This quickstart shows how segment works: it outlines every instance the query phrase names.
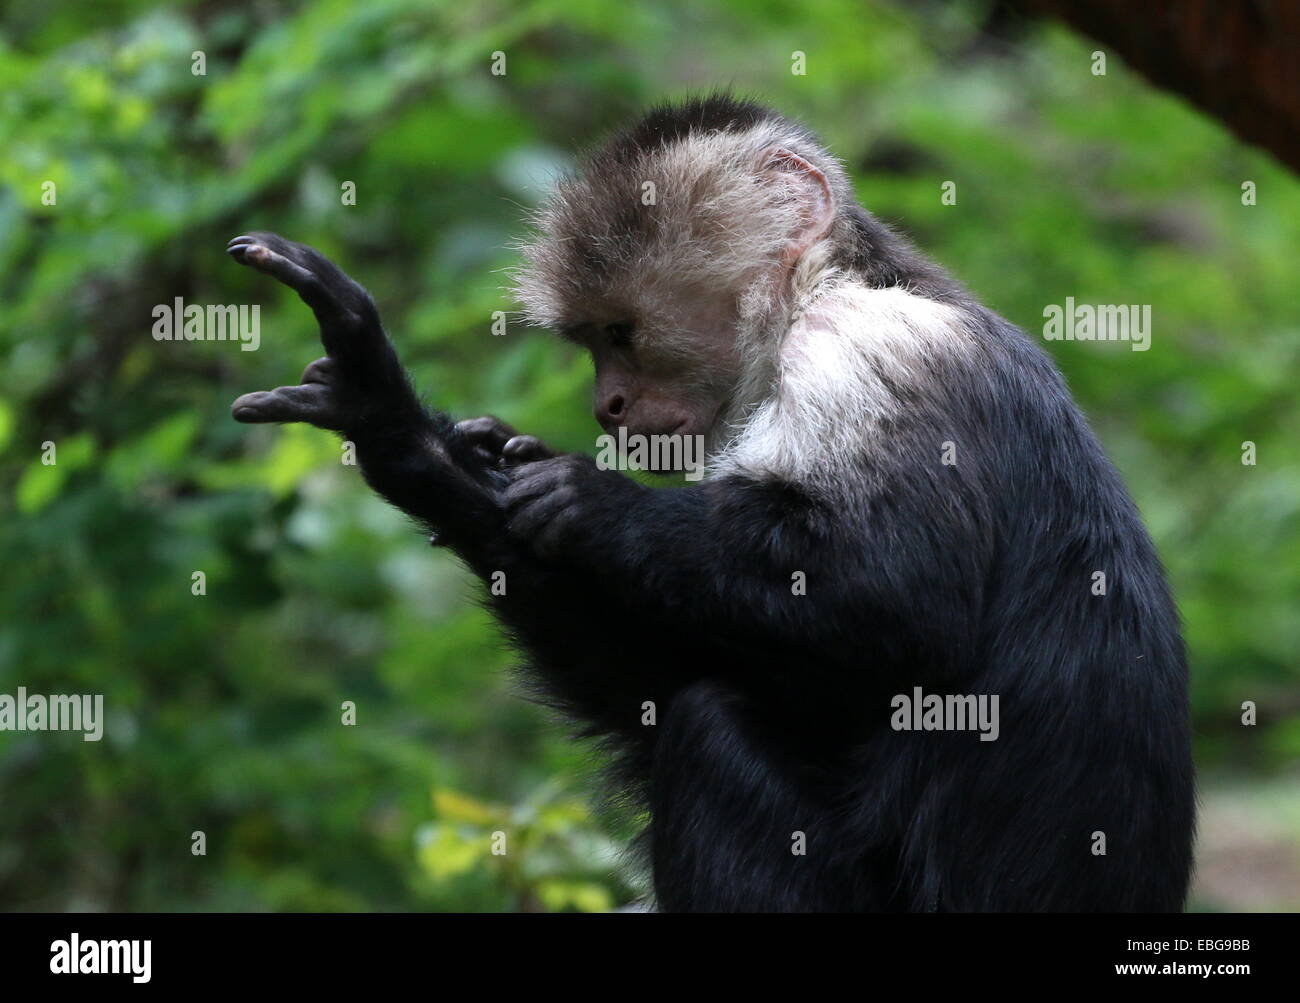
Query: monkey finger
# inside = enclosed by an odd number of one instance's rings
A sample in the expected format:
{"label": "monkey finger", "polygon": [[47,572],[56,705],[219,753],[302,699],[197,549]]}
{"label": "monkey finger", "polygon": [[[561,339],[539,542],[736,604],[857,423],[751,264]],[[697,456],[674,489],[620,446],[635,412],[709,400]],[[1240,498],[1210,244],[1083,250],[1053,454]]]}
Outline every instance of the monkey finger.
{"label": "monkey finger", "polygon": [[335,305],[314,273],[279,253],[259,243],[251,242],[230,245],[227,250],[240,262],[275,278],[296,291],[306,304],[314,310],[330,312],[335,309]]}
{"label": "monkey finger", "polygon": [[556,454],[542,443],[537,437],[529,435],[513,435],[501,448],[502,459],[509,465],[517,465],[555,457]]}
{"label": "monkey finger", "polygon": [[226,249],[233,257],[242,264],[242,255],[244,250],[249,246],[258,242],[256,237],[250,234],[244,234],[231,239],[228,243]]}
{"label": "monkey finger", "polygon": [[469,441],[485,449],[492,454],[499,454],[502,448],[509,440],[518,435],[517,431],[511,426],[492,416],[483,416],[475,418],[462,420],[456,424],[455,429]]}
{"label": "monkey finger", "polygon": [[[308,250],[302,245],[293,244],[276,235],[259,233],[233,238],[226,250],[239,262],[271,276],[296,291],[305,304],[312,309],[322,327],[322,340],[337,339],[345,327],[350,329],[354,324],[342,325],[343,320],[356,320],[348,309],[341,304],[323,279],[317,267],[307,268],[289,255],[300,256]],[[331,264],[328,269],[339,278],[347,279]]]}
{"label": "monkey finger", "polygon": [[302,421],[324,428],[339,428],[338,401],[331,388],[323,384],[310,384],[301,386],[281,387],[268,391],[255,392],[243,395],[232,402],[231,413],[235,420],[246,423],[290,422]]}
{"label": "monkey finger", "polygon": [[563,484],[566,478],[566,471],[558,465],[544,464],[520,466],[514,479],[505,491],[505,500],[509,508],[514,508],[526,503],[533,499],[552,493]]}
{"label": "monkey finger", "polygon": [[322,384],[331,385],[337,377],[338,364],[336,360],[327,356],[315,360],[305,368],[300,379],[300,384]]}
{"label": "monkey finger", "polygon": [[520,507],[512,516],[507,525],[507,532],[518,538],[527,539],[538,533],[540,529],[567,509],[576,499],[576,494],[570,490],[562,490],[545,496]]}

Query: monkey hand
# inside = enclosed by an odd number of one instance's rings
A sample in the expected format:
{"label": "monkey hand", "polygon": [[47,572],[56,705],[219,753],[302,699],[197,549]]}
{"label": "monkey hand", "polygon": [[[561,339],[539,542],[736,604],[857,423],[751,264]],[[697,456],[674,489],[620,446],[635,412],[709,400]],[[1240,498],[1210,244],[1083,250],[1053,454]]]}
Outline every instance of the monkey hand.
{"label": "monkey hand", "polygon": [[232,417],[241,422],[276,422],[303,421],[325,429],[344,430],[363,420],[369,408],[394,409],[417,404],[392,346],[384,332],[375,305],[366,290],[313,248],[261,231],[233,238],[226,249],[238,262],[269,275],[295,290],[316,315],[327,356],[308,365],[298,385],[245,394],[232,403]]}
{"label": "monkey hand", "polygon": [[518,466],[505,493],[508,533],[541,557],[599,561],[612,535],[618,531],[618,521],[637,506],[640,496],[649,490],[616,471],[599,469],[593,458],[579,454],[566,454]]}
{"label": "monkey hand", "polygon": [[472,445],[475,451],[483,460],[501,467],[509,467],[556,457],[556,453],[534,436],[520,434],[511,426],[491,415],[459,421],[455,427],[456,432]]}

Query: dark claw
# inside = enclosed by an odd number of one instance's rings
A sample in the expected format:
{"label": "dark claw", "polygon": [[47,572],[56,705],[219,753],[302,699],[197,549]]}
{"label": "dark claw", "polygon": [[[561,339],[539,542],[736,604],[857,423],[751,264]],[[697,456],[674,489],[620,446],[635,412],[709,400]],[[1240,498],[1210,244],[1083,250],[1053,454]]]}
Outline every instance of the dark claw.
{"label": "dark claw", "polygon": [[248,247],[256,243],[256,239],[248,235],[242,235],[236,237],[229,241],[226,249],[229,254],[242,264],[243,262],[243,256]]}

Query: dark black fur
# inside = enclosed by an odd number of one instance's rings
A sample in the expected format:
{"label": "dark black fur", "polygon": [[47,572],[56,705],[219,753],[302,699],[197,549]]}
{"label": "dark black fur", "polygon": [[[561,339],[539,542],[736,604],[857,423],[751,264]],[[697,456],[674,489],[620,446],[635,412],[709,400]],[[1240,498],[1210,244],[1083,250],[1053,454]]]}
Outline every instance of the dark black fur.
{"label": "dark black fur", "polygon": [[[1177,910],[1183,905],[1191,863],[1193,796],[1184,656],[1178,622],[1156,554],[1130,499],[1048,358],[1021,331],[984,309],[867,213],[853,211],[855,238],[842,260],[874,285],[902,284],[970,311],[980,347],[978,363],[944,362],[934,372],[945,393],[917,398],[881,454],[862,457],[862,483],[848,506],[828,507],[787,484],[730,478],[676,489],[647,489],[576,456],[507,468],[443,416],[418,407],[363,289],[306,249],[266,234],[239,239],[237,257],[255,241],[314,274],[305,291],[274,263],[248,260],[295,286],[316,311],[336,366],[313,397],[325,420],[355,441],[367,481],[387,499],[430,526],[482,577],[505,571],[508,595],[489,600],[549,697],[615,749],[620,785],[652,811],[648,843],[658,904],[669,910]],[[1002,737],[982,744],[974,733],[893,731],[889,699],[918,685],[929,693],[999,694]],[[694,128],[726,128],[769,112],[717,98],[655,113],[608,148],[609,158]],[[293,420],[281,390],[235,403],[243,420]],[[955,468],[935,462],[946,439],[961,451]],[[808,595],[791,595],[793,570],[807,572]],[[1107,573],[1108,595],[1090,594],[1091,574]],[[658,725],[641,724],[645,701],[657,704]],[[1106,835],[1107,855],[1092,855],[1093,832]],[[790,852],[795,832],[806,834],[806,855]]]}

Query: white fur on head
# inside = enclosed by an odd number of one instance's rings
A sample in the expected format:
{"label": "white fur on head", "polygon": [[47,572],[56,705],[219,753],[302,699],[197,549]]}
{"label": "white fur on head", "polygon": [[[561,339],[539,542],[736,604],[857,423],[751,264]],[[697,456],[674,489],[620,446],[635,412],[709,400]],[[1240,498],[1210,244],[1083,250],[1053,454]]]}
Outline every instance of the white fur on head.
{"label": "white fur on head", "polygon": [[[825,174],[837,201],[851,199],[850,185],[840,165],[797,127],[777,117],[742,131],[689,132],[681,139],[644,150],[629,161],[615,163],[597,156],[575,177],[560,184],[550,201],[533,217],[536,238],[521,247],[524,263],[514,276],[514,289],[530,324],[559,328],[591,321],[593,312],[652,315],[664,289],[703,285],[742,293],[763,266],[778,261],[792,233],[800,227],[803,207],[797,182],[784,179],[780,171],[763,171],[762,154],[774,147],[791,150]],[[643,204],[651,191],[654,204]]]}
{"label": "white fur on head", "polygon": [[[731,474],[783,480],[831,497],[879,447],[882,427],[903,412],[896,391],[933,393],[944,364],[976,343],[959,307],[917,295],[898,285],[872,287],[833,265],[836,248],[852,244],[854,194],[843,167],[802,128],[779,117],[760,115],[743,128],[687,129],[659,142],[617,145],[590,158],[576,177],[563,183],[534,218],[536,238],[522,247],[524,264],[515,274],[515,290],[531,324],[558,328],[634,318],[652,341],[689,363],[694,335],[680,312],[681,291],[701,288],[734,294],[738,315],[736,346],[740,375],[707,442],[709,477]],[[831,231],[800,254],[792,275],[779,268],[794,234],[807,229],[810,207],[807,172],[799,172],[799,158],[824,175],[835,215]],[[704,375],[696,392],[710,396],[720,392]]]}

